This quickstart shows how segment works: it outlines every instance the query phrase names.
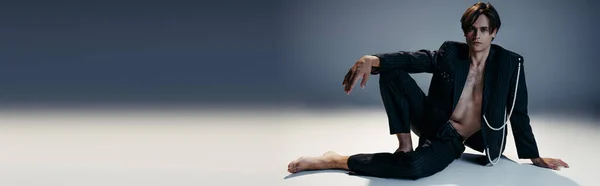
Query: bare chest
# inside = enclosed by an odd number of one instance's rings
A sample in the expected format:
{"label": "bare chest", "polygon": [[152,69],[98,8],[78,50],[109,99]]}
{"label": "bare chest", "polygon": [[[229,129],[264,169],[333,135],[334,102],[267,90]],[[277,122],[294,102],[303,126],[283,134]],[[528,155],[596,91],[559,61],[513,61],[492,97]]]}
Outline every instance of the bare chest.
{"label": "bare chest", "polygon": [[460,97],[450,119],[455,125],[455,126],[463,136],[469,136],[474,133],[480,129],[481,117],[482,100],[483,84],[483,70],[476,68],[471,68],[467,77]]}

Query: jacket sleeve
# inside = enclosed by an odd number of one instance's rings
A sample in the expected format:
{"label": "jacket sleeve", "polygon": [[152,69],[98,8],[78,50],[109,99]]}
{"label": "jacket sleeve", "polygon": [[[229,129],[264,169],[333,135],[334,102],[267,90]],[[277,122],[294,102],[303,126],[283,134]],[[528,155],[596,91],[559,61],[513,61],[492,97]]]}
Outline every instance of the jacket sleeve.
{"label": "jacket sleeve", "polygon": [[[520,56],[518,56],[518,61],[521,65],[520,70],[518,81],[518,86],[514,108],[510,119],[511,125],[519,159],[526,159],[535,158],[539,157],[538,149],[530,123],[530,119],[528,113],[528,94],[527,89],[524,69],[523,62],[523,58]],[[513,84],[509,90],[508,109],[513,105],[515,87]],[[511,82],[516,82],[517,72],[515,69],[513,77]],[[510,110],[506,111],[510,113]]]}
{"label": "jacket sleeve", "polygon": [[379,68],[373,68],[371,74],[375,75],[385,71],[401,69],[409,73],[433,73],[435,68],[445,52],[450,48],[452,44],[448,41],[445,41],[438,50],[429,50],[423,49],[416,51],[402,51],[390,53],[381,53],[373,55],[379,58],[380,64]]}

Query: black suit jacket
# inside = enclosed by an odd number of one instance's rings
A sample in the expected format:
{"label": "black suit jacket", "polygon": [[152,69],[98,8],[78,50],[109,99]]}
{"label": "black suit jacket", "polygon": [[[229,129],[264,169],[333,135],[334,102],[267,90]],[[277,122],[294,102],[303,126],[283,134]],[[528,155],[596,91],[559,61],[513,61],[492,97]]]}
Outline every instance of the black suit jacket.
{"label": "black suit jacket", "polygon": [[[507,132],[491,130],[487,125],[484,116],[492,127],[499,128],[505,123],[505,114],[509,113],[513,102],[517,77],[517,69],[520,68],[515,104],[510,119],[510,123],[519,159],[540,157],[532,130],[528,113],[528,96],[522,56],[492,43],[486,63],[484,75],[484,85],[481,124],[481,130],[467,140],[465,144],[470,147],[481,152],[487,147],[489,148],[488,157],[493,160],[499,157],[500,153],[504,151],[506,140],[502,144],[502,134],[506,138]],[[469,51],[466,43],[451,41],[445,41],[438,50],[421,50],[408,52],[404,51],[389,53],[376,54],[380,61],[380,67],[373,70],[372,75],[400,69],[412,73],[433,73],[427,99],[431,105],[428,111],[430,122],[441,123],[446,123],[449,119],[456,106],[464,87],[470,66]]]}

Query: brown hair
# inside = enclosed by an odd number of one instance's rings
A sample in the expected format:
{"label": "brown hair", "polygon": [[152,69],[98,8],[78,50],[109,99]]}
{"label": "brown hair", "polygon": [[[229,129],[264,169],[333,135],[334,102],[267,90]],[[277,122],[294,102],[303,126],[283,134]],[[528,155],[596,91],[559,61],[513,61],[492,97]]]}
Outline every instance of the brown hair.
{"label": "brown hair", "polygon": [[478,2],[466,10],[460,20],[463,33],[467,32],[480,15],[485,15],[489,20],[489,30],[490,34],[496,31],[496,33],[500,29],[501,23],[500,18],[495,8],[488,2],[487,4],[482,2]]}

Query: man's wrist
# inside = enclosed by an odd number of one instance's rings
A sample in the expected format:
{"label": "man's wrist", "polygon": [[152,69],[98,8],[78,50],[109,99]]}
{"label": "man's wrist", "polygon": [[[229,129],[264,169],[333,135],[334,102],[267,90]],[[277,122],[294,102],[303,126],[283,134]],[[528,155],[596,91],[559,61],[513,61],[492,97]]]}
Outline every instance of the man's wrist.
{"label": "man's wrist", "polygon": [[376,68],[380,67],[380,61],[378,57],[376,56],[370,56],[371,60],[370,58],[370,62],[372,67],[376,67]]}
{"label": "man's wrist", "polygon": [[377,56],[369,55],[365,55],[363,58],[363,59],[366,64],[364,65],[369,65],[371,68],[371,75],[375,75],[379,74],[380,62],[379,58]]}

